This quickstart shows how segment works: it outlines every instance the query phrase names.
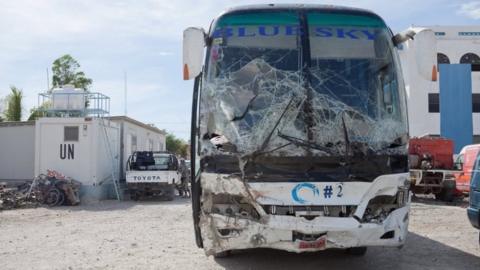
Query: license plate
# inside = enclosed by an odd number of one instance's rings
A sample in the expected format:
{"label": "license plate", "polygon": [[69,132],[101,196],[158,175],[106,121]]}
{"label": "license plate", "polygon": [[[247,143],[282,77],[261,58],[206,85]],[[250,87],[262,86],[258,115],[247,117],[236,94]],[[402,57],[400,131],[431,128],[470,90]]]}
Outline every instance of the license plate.
{"label": "license plate", "polygon": [[322,236],[317,239],[313,241],[299,241],[299,248],[302,249],[325,249],[326,243],[326,236]]}

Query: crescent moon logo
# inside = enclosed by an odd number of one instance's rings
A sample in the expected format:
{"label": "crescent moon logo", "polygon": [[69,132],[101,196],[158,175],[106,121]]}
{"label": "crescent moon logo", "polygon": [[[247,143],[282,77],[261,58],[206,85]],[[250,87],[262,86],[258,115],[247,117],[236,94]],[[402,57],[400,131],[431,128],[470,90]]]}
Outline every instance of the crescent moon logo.
{"label": "crescent moon logo", "polygon": [[314,185],[310,183],[301,183],[299,184],[298,184],[293,188],[291,192],[292,198],[294,201],[300,204],[304,204],[308,202],[307,201],[301,197],[298,194],[301,189],[310,189],[315,197],[319,195],[319,189]]}

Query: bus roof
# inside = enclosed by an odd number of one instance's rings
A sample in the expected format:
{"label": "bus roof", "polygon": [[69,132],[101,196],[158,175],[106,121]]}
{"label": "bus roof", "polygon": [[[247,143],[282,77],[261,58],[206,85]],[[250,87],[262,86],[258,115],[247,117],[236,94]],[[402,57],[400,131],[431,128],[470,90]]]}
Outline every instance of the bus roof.
{"label": "bus roof", "polygon": [[369,10],[365,9],[349,7],[334,5],[310,4],[259,4],[257,5],[247,5],[232,7],[224,11],[217,16],[211,24],[210,28],[214,25],[216,25],[216,22],[226,15],[242,13],[246,12],[259,11],[264,11],[291,10],[289,11],[312,10],[325,12],[338,13],[348,13],[357,15],[361,15],[372,16],[377,18],[383,21],[381,17],[375,13]]}
{"label": "bus roof", "polygon": [[216,17],[218,18],[226,14],[237,13],[248,11],[259,11],[266,10],[264,11],[273,10],[316,10],[328,12],[342,12],[375,16],[380,18],[380,16],[370,10],[350,7],[333,5],[311,4],[260,4],[256,5],[247,5],[232,7],[226,10]]}

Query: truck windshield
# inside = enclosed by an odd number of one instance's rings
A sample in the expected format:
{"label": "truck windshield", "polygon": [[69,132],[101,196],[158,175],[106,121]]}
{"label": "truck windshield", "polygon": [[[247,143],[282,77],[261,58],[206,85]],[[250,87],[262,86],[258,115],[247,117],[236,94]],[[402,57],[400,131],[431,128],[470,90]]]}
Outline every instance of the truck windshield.
{"label": "truck windshield", "polygon": [[276,11],[228,14],[221,17],[213,24],[207,56],[207,64],[200,96],[200,129],[203,149],[207,150],[246,154],[261,151],[272,155],[295,156],[303,155],[301,148],[319,156],[344,154],[346,144],[357,143],[377,152],[394,151],[405,151],[404,147],[391,147],[397,139],[407,134],[406,113],[403,88],[398,60],[393,52],[390,32],[381,19],[371,15],[311,11],[301,12]]}
{"label": "truck windshield", "polygon": [[153,170],[167,170],[171,161],[171,159],[170,155],[166,154],[158,154],[154,153],[153,156],[155,163],[154,165],[150,165],[148,169]]}

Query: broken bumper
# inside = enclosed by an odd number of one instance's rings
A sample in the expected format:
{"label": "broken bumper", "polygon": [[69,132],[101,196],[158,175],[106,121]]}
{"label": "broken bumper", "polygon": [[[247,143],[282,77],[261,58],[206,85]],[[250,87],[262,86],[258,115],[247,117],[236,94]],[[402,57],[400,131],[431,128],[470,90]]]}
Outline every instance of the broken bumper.
{"label": "broken bumper", "polygon": [[[296,252],[304,252],[321,250],[331,248],[343,248],[373,246],[403,246],[407,234],[410,205],[410,197],[407,189],[403,204],[387,214],[384,219],[367,221],[362,219],[371,200],[380,196],[397,196],[402,189],[409,185],[405,174],[390,175],[380,176],[371,183],[350,182],[346,183],[311,183],[309,187],[323,191],[342,185],[341,189],[343,196],[334,196],[330,198],[307,189],[298,191],[295,187],[298,183],[245,183],[237,178],[211,174],[203,174],[201,179],[203,191],[202,199],[204,210],[200,215],[200,220],[199,224],[204,248],[208,256],[222,251],[255,248],[270,248]],[[355,205],[354,215],[346,216],[326,216],[320,215],[310,219],[301,216],[267,213],[262,206],[275,204],[286,206],[308,206],[323,205],[328,206]],[[212,197],[221,194],[243,198],[258,212],[259,217],[237,215],[233,216],[222,213],[205,211],[211,204]],[[304,202],[298,203],[298,194]]]}
{"label": "broken bumper", "polygon": [[[408,227],[408,214],[410,206],[409,205],[392,212],[381,224],[369,223],[360,223],[354,218],[320,217],[310,221],[300,217],[281,216],[269,215],[265,222],[239,218],[233,218],[216,214],[202,216],[204,226],[201,227],[202,235],[205,251],[209,255],[227,250],[257,248],[270,248],[296,252],[316,251],[331,248],[345,248],[365,246],[400,246],[404,244]],[[311,241],[306,241],[295,239],[294,235],[298,233],[305,235],[320,235],[318,239]],[[324,240],[321,245],[314,244],[319,240]],[[229,232],[227,236],[218,232]]]}

